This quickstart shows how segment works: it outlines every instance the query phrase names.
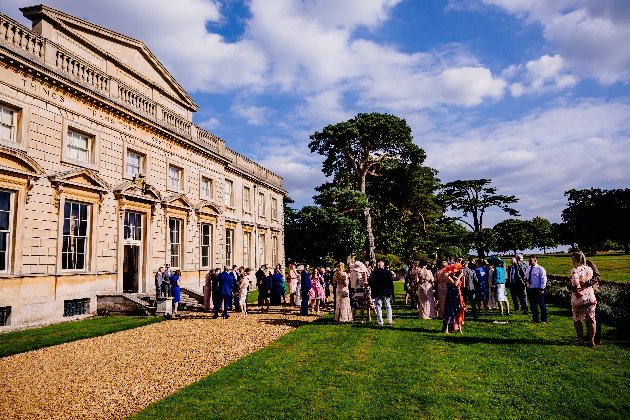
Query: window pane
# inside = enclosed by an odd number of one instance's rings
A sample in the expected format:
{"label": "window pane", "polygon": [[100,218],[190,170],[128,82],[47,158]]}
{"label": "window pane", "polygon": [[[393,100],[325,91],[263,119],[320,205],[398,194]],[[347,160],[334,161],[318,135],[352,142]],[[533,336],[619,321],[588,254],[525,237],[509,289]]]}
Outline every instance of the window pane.
{"label": "window pane", "polygon": [[13,111],[10,110],[6,108],[2,107],[1,110],[1,114],[0,118],[1,118],[0,122],[3,124],[10,126],[13,124]]}
{"label": "window pane", "polygon": [[3,125],[0,125],[0,138],[6,139],[8,140],[12,140],[12,131],[11,127]]}
{"label": "window pane", "polygon": [[10,213],[6,211],[0,211],[0,231],[4,231],[9,230],[9,219]]}
{"label": "window pane", "polygon": [[11,194],[7,192],[0,191],[0,211],[9,211],[10,209],[10,204]]}

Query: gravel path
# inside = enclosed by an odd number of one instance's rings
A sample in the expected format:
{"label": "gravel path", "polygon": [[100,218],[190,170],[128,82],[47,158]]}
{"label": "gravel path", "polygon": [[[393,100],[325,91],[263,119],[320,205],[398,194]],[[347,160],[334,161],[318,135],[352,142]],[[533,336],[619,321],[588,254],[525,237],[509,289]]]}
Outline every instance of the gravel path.
{"label": "gravel path", "polygon": [[306,322],[316,319],[316,317],[299,317],[295,309],[284,312],[250,313],[246,318],[234,313],[228,320],[212,319],[206,314],[191,314],[175,320],[150,325],[100,337],[73,342],[7,357],[0,360],[0,419],[67,419],[71,418],[116,419],[124,418],[202,378],[224,366],[263,347]]}

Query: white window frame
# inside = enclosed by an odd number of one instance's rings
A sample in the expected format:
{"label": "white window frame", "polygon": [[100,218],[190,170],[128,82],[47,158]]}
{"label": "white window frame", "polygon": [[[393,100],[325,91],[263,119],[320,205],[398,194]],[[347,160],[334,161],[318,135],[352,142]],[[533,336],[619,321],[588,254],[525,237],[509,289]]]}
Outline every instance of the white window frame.
{"label": "white window frame", "polygon": [[[213,181],[212,179],[205,176],[202,176],[200,182],[200,198],[208,200],[211,200],[213,196]],[[208,184],[205,188],[204,186],[204,182]],[[204,192],[205,189],[205,194]]]}
{"label": "white window frame", "polygon": [[[100,133],[91,127],[85,126],[75,121],[69,121],[65,118],[63,118],[62,129],[61,133],[62,139],[62,146],[61,161],[73,165],[88,168],[98,172],[100,159],[99,147],[100,141]],[[70,147],[69,134],[70,132],[75,133],[88,138],[88,147],[89,151],[87,160],[78,159],[70,155],[69,151]]]}
{"label": "white window frame", "polygon": [[[178,218],[174,217],[169,217],[168,220],[167,232],[168,238],[168,250],[169,256],[168,260],[172,268],[177,268],[181,270],[182,266],[183,248],[182,250],[183,242],[183,233],[184,223],[183,219]],[[173,225],[178,227],[177,234],[177,242],[173,242],[172,227],[171,221]],[[177,254],[173,253],[173,245],[177,246],[178,251]],[[177,258],[176,265],[173,258]]]}
{"label": "white window frame", "polygon": [[[141,244],[143,239],[142,233],[144,226],[144,214],[140,212],[135,211],[125,210],[123,218],[123,239],[126,244]],[[129,218],[132,214],[135,217],[139,217],[139,223],[134,225],[129,223]],[[131,236],[127,238],[127,234],[128,230],[131,234]]]}
{"label": "white window frame", "polygon": [[243,186],[243,211],[247,213],[251,213],[251,188],[248,186]]}
{"label": "white window frame", "polygon": [[258,196],[258,212],[260,217],[266,217],[266,209],[265,194],[261,192],[260,192]]}
{"label": "white window frame", "polygon": [[252,233],[248,231],[243,233],[243,266],[247,268],[247,267],[251,267],[251,243]]}
{"label": "white window frame", "polygon": [[[140,153],[133,149],[127,149],[125,157],[125,174],[132,177],[138,174],[144,174],[144,169],[146,156],[144,154]],[[127,170],[131,167],[137,167],[130,162],[131,155],[136,155],[138,158],[138,162],[137,166],[138,172],[134,173]]]}
{"label": "white window frame", "polygon": [[[167,173],[167,188],[171,190],[175,190],[179,191],[183,190],[183,179],[184,177],[183,168],[173,164],[169,163]],[[178,175],[177,181],[177,185],[173,185],[172,181],[176,178],[172,177],[172,171],[176,172]]]}
{"label": "white window frame", "polygon": [[278,220],[278,202],[277,198],[271,198],[271,216],[273,220]]}
{"label": "white window frame", "polygon": [[263,233],[258,235],[259,247],[259,256],[260,260],[258,265],[260,266],[261,265],[266,263],[265,260],[265,233]]}
{"label": "white window frame", "polygon": [[225,233],[225,263],[228,267],[232,267],[234,258],[234,229],[230,228],[226,228]]}
{"label": "white window frame", "polygon": [[[90,163],[91,158],[93,151],[93,145],[92,147],[93,137],[75,130],[68,130],[67,132],[66,153],[68,158],[88,164]],[[85,141],[86,147],[84,148],[77,144],[78,141]],[[85,159],[79,156],[84,153],[85,155]]]}
{"label": "white window frame", "polygon": [[272,262],[275,267],[278,263],[278,249],[279,241],[277,236],[272,236]]}
{"label": "white window frame", "polygon": [[[8,106],[0,102],[0,126],[9,128],[9,138],[0,137],[1,140],[8,142],[17,142],[18,126],[18,116],[20,111],[13,107]],[[4,116],[6,111],[11,112],[10,122],[4,122]]]}
{"label": "white window frame", "polygon": [[234,206],[234,182],[231,180],[227,179],[225,180],[224,191],[224,204],[228,207],[233,208]]}
{"label": "white window frame", "polygon": [[[212,243],[213,225],[209,223],[200,223],[200,267],[205,268],[209,268],[212,264]],[[207,255],[205,258],[207,258],[207,264],[204,265],[204,250],[206,251]],[[204,229],[206,226],[208,229],[208,234],[204,236]],[[204,243],[204,239],[208,238],[207,239],[207,243]]]}
{"label": "white window frame", "polygon": [[0,273],[10,273],[10,266],[12,250],[14,227],[14,223],[13,223],[15,211],[15,192],[6,190],[0,190],[0,193],[5,193],[9,195],[9,211],[1,210],[0,209],[0,213],[7,212],[8,214],[8,225],[6,230],[0,230],[0,235],[6,234],[5,244],[6,248],[4,258],[0,263],[4,262],[4,269],[0,269]]}
{"label": "white window frame", "polygon": [[[62,215],[62,244],[60,248],[61,250],[61,267],[62,271],[68,271],[72,272],[74,271],[81,272],[88,271],[90,264],[89,257],[90,259],[90,252],[92,212],[92,204],[71,200],[65,200],[63,204]],[[82,206],[86,206],[87,210],[86,222],[87,224],[85,234],[84,236],[74,235],[72,232],[72,225],[70,227],[70,234],[66,236],[64,229],[65,223],[67,218],[65,213],[66,205],[70,204],[70,216],[72,213],[72,205]],[[83,248],[84,262],[83,267],[77,268],[76,266],[71,268],[64,268],[64,254],[70,254],[74,251],[65,251],[63,246],[66,237],[69,237],[69,243],[76,239],[84,238],[84,250]],[[72,216],[70,219],[69,223],[72,224]]]}

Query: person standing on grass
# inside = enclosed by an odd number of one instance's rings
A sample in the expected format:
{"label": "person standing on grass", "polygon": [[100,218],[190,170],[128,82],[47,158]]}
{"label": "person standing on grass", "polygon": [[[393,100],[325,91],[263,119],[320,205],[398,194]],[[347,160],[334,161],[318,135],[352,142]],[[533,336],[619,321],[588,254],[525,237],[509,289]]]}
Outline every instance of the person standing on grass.
{"label": "person standing on grass", "polygon": [[522,254],[517,254],[516,258],[511,258],[511,264],[508,270],[508,286],[512,297],[514,310],[517,311],[521,310],[524,315],[528,315],[528,308],[525,290],[525,273],[527,266],[522,260]]}
{"label": "person standing on grass", "polygon": [[224,271],[219,274],[218,279],[219,291],[220,297],[219,304],[215,305],[213,318],[215,319],[218,318],[218,313],[221,306],[221,302],[223,302],[223,310],[222,317],[225,319],[229,318],[228,310],[230,305],[230,301],[232,298],[234,291],[234,285],[233,278],[229,271],[231,269],[226,265],[224,267]]}
{"label": "person standing on grass", "polygon": [[367,268],[362,262],[358,261],[351,265],[350,282],[350,293],[353,318],[354,323],[356,320],[356,311],[359,310],[361,317],[361,323],[364,323],[364,300],[365,296],[364,289],[364,284],[368,281]]}
{"label": "person standing on grass", "polygon": [[[596,296],[596,298],[599,293],[599,282],[601,278],[600,274],[596,265],[592,260],[586,260],[586,264],[591,268],[593,272],[593,276],[589,283],[593,289]],[[595,324],[594,345],[601,345],[601,333],[600,310],[600,305],[596,305],[595,310]]]}
{"label": "person standing on grass", "polygon": [[583,327],[582,323],[586,320],[587,328],[587,343],[590,347],[595,345],[594,334],[595,336],[596,324],[595,313],[597,304],[596,297],[591,282],[593,275],[593,269],[587,265],[585,256],[581,250],[574,250],[571,254],[571,256],[574,267],[571,272],[571,287],[572,293],[571,300],[574,325],[578,339],[578,345],[584,345]]}
{"label": "person standing on grass", "polygon": [[[544,268],[537,264],[537,255],[529,255],[529,267],[527,267],[525,274],[528,290],[529,305],[532,311],[533,318],[532,321],[536,323],[540,322],[544,325],[547,324],[547,310],[544,297],[545,290],[547,281],[546,272]],[[540,317],[539,314],[539,307],[540,309]]]}
{"label": "person standing on grass", "polygon": [[295,268],[294,264],[289,264],[289,272],[288,276],[289,278],[289,282],[290,304],[293,306],[297,306],[296,296],[298,292],[298,282],[299,274]]}
{"label": "person standing on grass", "polygon": [[439,318],[443,318],[444,312],[444,307],[447,289],[446,280],[447,275],[444,270],[448,267],[448,263],[446,261],[442,261],[439,266],[440,268],[436,273],[435,277],[437,285],[438,295],[437,315]]}
{"label": "person standing on grass", "polygon": [[301,301],[301,309],[300,314],[304,316],[308,316],[309,302],[309,293],[311,289],[311,283],[310,278],[308,272],[309,265],[307,263],[305,266],[303,265],[298,266],[298,272],[300,275],[300,283],[301,291],[300,289]]}
{"label": "person standing on grass", "polygon": [[435,303],[433,289],[434,277],[430,270],[427,269],[427,264],[426,260],[421,260],[419,263],[414,261],[410,274],[414,279],[414,281],[417,285],[417,291],[419,299],[418,307],[419,319],[431,319],[436,318]]}
{"label": "person standing on grass", "polygon": [[488,300],[488,309],[496,309],[497,306],[495,297],[496,295],[496,288],[493,284],[494,267],[490,261],[486,261],[486,267],[488,271],[488,283],[489,287]]}
{"label": "person standing on grass", "polygon": [[475,293],[476,283],[478,282],[476,274],[469,266],[465,261],[462,261],[463,266],[462,270],[464,274],[463,286],[461,290],[464,300],[469,302],[470,306],[472,309],[472,316],[473,320],[477,320],[477,308],[475,298]]}
{"label": "person standing on grass", "polygon": [[377,322],[379,326],[383,325],[382,307],[383,301],[385,304],[388,324],[394,324],[391,305],[390,298],[394,291],[393,277],[390,271],[385,269],[383,261],[377,261],[377,268],[372,273],[370,277],[370,284],[375,300]]}
{"label": "person standing on grass", "polygon": [[475,293],[475,297],[477,302],[478,308],[478,313],[481,313],[482,304],[484,308],[486,317],[488,315],[489,283],[488,285],[489,275],[489,270],[484,266],[484,262],[481,258],[476,261],[477,269],[476,267],[475,271],[478,281],[476,285]]}
{"label": "person standing on grass", "polygon": [[458,263],[454,263],[446,267],[443,271],[446,276],[447,291],[443,311],[443,325],[442,332],[448,334],[449,330],[463,332],[462,326],[464,318],[465,306],[460,291],[460,286],[464,276],[462,269],[462,264]]}
{"label": "person standing on grass", "polygon": [[282,296],[284,296],[283,278],[280,271],[277,267],[275,270],[274,268],[274,273],[271,278],[271,286],[270,301],[270,305],[277,306],[281,305]]}
{"label": "person standing on grass", "polygon": [[[510,316],[509,307],[509,302],[507,298],[507,294],[505,286],[505,272],[504,268],[497,264],[494,268],[492,276],[492,281],[494,288],[495,296],[495,300],[498,304],[500,309],[500,316]],[[503,307],[503,303],[505,303],[506,307],[505,313]]]}
{"label": "person standing on grass", "polygon": [[337,301],[335,305],[334,320],[338,322],[352,322],[352,314],[349,293],[349,279],[347,273],[345,273],[345,264],[339,261],[333,276],[333,283],[336,290],[335,294]]}
{"label": "person standing on grass", "polygon": [[162,296],[162,284],[164,277],[163,278],[164,272],[164,267],[159,267],[159,268],[155,276],[156,296],[156,300]]}

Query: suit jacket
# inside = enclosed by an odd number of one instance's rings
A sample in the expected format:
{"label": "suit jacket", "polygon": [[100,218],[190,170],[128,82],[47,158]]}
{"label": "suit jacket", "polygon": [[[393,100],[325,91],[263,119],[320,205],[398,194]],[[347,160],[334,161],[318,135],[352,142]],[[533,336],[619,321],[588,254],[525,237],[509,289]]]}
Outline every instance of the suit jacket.
{"label": "suit jacket", "polygon": [[477,278],[475,271],[471,270],[468,266],[464,266],[463,270],[465,277],[465,288],[470,292],[474,292],[475,290],[475,285],[478,281]]}
{"label": "suit jacket", "polygon": [[161,273],[158,271],[155,276],[155,283],[156,287],[160,287],[163,281],[163,273]]}
{"label": "suit jacket", "polygon": [[372,273],[369,281],[372,291],[372,296],[390,297],[392,294],[394,289],[392,272],[383,268],[376,268]]}
{"label": "suit jacket", "polygon": [[312,287],[309,274],[306,270],[303,270],[301,274],[301,292],[302,296],[306,296],[308,299],[308,293]]}
{"label": "suit jacket", "polygon": [[232,275],[228,271],[223,271],[219,276],[218,280],[219,282],[219,290],[221,295],[227,296],[231,296],[233,292],[234,288],[234,280]]}

